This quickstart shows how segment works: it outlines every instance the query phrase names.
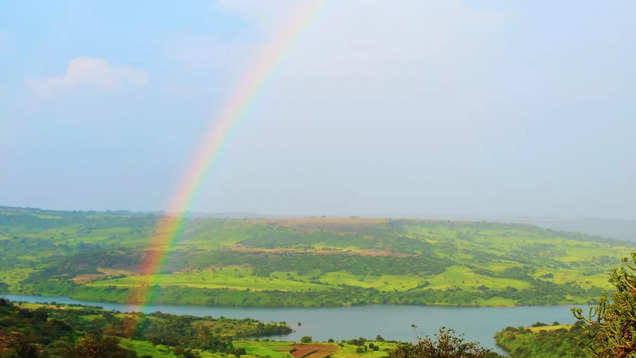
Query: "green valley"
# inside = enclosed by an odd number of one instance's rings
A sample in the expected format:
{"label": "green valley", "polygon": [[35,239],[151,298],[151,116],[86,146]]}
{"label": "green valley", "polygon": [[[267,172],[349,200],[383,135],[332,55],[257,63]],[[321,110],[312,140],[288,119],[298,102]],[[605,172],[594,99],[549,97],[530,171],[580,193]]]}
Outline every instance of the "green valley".
{"label": "green valley", "polygon": [[[636,248],[635,243],[545,229],[530,225],[428,220],[344,218],[282,218],[258,219],[186,218],[171,245],[160,247],[150,245],[159,219],[159,215],[122,212],[75,212],[3,207],[0,211],[0,292],[19,294],[60,295],[79,299],[118,302],[127,302],[131,289],[141,283],[152,282],[155,303],[243,306],[342,306],[366,304],[413,304],[495,306],[586,303],[594,301],[602,291],[612,288],[607,281],[607,271]],[[145,255],[155,253],[165,255],[164,266],[150,277],[142,277],[139,269]]]}

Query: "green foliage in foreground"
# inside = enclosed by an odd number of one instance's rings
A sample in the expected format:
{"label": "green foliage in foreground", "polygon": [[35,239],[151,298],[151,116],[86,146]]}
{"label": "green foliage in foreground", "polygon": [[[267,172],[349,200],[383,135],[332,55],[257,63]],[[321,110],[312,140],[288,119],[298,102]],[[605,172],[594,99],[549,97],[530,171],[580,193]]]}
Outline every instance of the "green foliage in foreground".
{"label": "green foliage in foreground", "polygon": [[501,357],[500,355],[480,347],[477,343],[471,342],[466,342],[460,337],[456,336],[452,329],[441,328],[434,340],[428,337],[421,339],[416,343],[403,343],[390,353],[390,358],[494,358]]}
{"label": "green foliage in foreground", "polygon": [[[587,303],[597,300],[603,290],[611,289],[605,273],[623,256],[634,250],[636,244],[544,229],[528,225],[441,221],[340,218],[256,219],[221,219],[207,218],[187,219],[173,243],[167,247],[147,247],[160,217],[155,215],[120,212],[72,212],[0,207],[0,293],[55,295],[98,301],[127,302],[131,288],[150,282],[155,288],[157,303],[257,306],[340,306],[378,303],[492,306]],[[139,275],[139,266],[150,251],[166,251],[166,263],[159,272],[151,276]]]}
{"label": "green foliage in foreground", "polygon": [[49,357],[72,358],[137,358],[135,352],[119,346],[119,340],[115,337],[83,332],[74,327],[63,320],[49,317],[49,310],[43,309],[34,310],[21,308],[14,306],[7,301],[0,299],[0,358],[44,358]]}
{"label": "green foliage in foreground", "polygon": [[630,266],[628,259],[624,259],[624,266],[613,270],[610,276],[610,282],[617,288],[610,299],[604,294],[597,306],[591,307],[588,317],[585,317],[580,309],[573,310],[576,317],[584,322],[588,323],[587,332],[591,337],[587,350],[595,357],[636,357],[636,253],[632,253]]}

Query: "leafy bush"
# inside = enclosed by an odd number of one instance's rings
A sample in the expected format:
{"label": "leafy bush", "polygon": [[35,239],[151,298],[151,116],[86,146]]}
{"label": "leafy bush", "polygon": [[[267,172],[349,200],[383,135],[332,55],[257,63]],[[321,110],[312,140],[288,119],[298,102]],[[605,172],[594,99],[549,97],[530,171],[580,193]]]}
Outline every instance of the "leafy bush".
{"label": "leafy bush", "polygon": [[588,317],[584,316],[581,309],[572,309],[576,318],[588,324],[587,331],[591,338],[590,343],[587,348],[593,356],[601,358],[610,357],[616,358],[629,357],[636,357],[636,253],[632,253],[631,259],[634,265],[630,265],[627,258],[623,259],[624,266],[612,270],[609,280],[616,289],[610,299],[605,293],[601,298],[598,305],[590,307]]}
{"label": "leafy bush", "polygon": [[397,348],[390,352],[390,358],[496,358],[501,356],[484,348],[480,347],[478,343],[470,342],[465,342],[462,337],[457,337],[454,330],[442,327],[436,335],[434,340],[428,337],[418,339],[418,343],[406,343],[400,344]]}

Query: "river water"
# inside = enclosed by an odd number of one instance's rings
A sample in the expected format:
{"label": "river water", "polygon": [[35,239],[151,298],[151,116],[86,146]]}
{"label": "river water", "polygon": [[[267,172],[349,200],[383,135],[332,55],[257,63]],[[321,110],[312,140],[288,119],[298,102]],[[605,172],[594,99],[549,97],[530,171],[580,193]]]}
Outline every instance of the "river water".
{"label": "river water", "polygon": [[384,338],[405,341],[413,341],[416,335],[424,336],[436,333],[438,328],[444,326],[454,329],[470,341],[478,341],[485,347],[501,352],[496,345],[493,337],[495,332],[509,326],[527,326],[539,321],[551,324],[554,320],[563,323],[573,323],[574,319],[568,306],[481,307],[460,307],[381,305],[328,308],[273,308],[161,305],[132,306],[123,304],[81,301],[60,297],[5,295],[0,296],[13,301],[36,302],[54,302],[68,304],[79,304],[102,307],[109,310],[154,312],[159,311],[169,314],[237,318],[251,318],[263,321],[286,321],[295,331],[291,334],[275,339],[298,340],[303,336],[312,336],[314,340],[324,341],[330,338],[337,340],[360,337],[373,338],[380,333]]}

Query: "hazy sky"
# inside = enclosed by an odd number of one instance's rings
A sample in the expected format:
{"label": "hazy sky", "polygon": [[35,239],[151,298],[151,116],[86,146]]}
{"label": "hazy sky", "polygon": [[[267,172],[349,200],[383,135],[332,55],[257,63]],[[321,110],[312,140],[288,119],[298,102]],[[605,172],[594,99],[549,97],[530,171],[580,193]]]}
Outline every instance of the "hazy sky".
{"label": "hazy sky", "polygon": [[[636,26],[634,1],[517,1],[329,0],[272,74],[235,130],[195,198],[194,211],[314,215],[391,215],[396,216],[469,215],[636,218]],[[287,20],[298,0],[138,1],[17,1],[0,3],[0,205],[30,206],[48,208],[158,210],[166,208],[208,126],[259,48],[265,45],[278,24]]]}

